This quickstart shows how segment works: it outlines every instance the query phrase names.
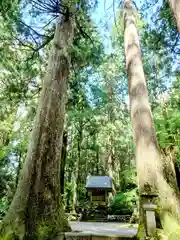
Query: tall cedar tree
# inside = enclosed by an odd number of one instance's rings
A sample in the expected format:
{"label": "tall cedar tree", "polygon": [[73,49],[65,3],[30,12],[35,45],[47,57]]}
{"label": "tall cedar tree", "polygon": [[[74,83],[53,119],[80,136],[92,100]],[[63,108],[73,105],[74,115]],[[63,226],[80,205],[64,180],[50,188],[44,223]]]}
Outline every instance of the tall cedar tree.
{"label": "tall cedar tree", "polygon": [[142,196],[145,194],[158,194],[158,214],[162,227],[167,230],[167,221],[172,220],[177,223],[176,227],[180,222],[180,205],[177,193],[177,185],[176,181],[170,179],[163,171],[168,168],[169,175],[175,176],[174,171],[174,167],[172,163],[167,161],[163,162],[159,152],[159,148],[157,143],[153,120],[149,101],[147,88],[143,69],[139,39],[136,27],[135,18],[135,12],[132,6],[131,0],[125,0],[124,5],[124,40],[126,63],[126,67],[128,75],[129,89],[130,106],[133,131],[137,169],[138,175],[140,195],[140,216],[139,233],[141,238],[145,233],[145,228],[143,218],[143,213],[142,208],[143,200]]}
{"label": "tall cedar tree", "polygon": [[29,143],[27,155],[18,184],[16,192],[11,204],[8,212],[3,220],[1,228],[1,235],[5,235],[10,233],[20,236],[24,236],[24,239],[36,239],[38,234],[44,233],[47,237],[52,234],[58,234],[58,232],[70,230],[70,228],[64,214],[61,202],[60,185],[60,164],[63,132],[65,113],[65,107],[67,91],[67,85],[70,68],[70,64],[71,60],[69,52],[72,45],[74,35],[75,23],[74,18],[63,15],[58,18],[53,41],[49,57],[47,72],[44,79],[43,86],[30,142]]}

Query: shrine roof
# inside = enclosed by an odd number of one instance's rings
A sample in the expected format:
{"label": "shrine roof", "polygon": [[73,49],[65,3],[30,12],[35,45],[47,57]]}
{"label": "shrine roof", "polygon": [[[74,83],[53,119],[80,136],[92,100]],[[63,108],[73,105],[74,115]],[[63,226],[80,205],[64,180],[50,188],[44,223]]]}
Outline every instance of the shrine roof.
{"label": "shrine roof", "polygon": [[104,189],[112,189],[112,181],[111,177],[107,176],[88,176],[87,179],[86,184],[86,188],[89,189],[97,188]]}

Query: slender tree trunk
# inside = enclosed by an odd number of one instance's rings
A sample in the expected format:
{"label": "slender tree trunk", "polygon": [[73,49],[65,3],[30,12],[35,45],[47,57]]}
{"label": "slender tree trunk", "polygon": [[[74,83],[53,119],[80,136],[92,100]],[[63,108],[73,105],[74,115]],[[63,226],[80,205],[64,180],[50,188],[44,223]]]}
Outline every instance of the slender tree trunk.
{"label": "slender tree trunk", "polygon": [[94,164],[94,171],[93,175],[98,175],[99,173],[99,146],[97,144],[97,134],[96,129],[93,134],[93,148],[95,153],[94,157],[95,161]]}
{"label": "slender tree trunk", "polygon": [[177,163],[175,163],[175,170],[177,182],[178,188],[180,192],[180,169]]}
{"label": "slender tree trunk", "polygon": [[[131,0],[125,0],[124,11],[124,39],[126,62],[129,84],[129,92],[131,115],[133,130],[133,135],[135,147],[136,161],[138,175],[140,195],[140,220],[139,231],[141,235],[145,235],[142,206],[143,201],[142,194],[151,194],[158,193],[159,201],[158,200],[159,207],[158,209],[159,215],[163,228],[169,231],[167,221],[171,218],[170,223],[173,219],[177,224],[180,220],[180,208],[179,201],[176,190],[173,185],[167,182],[163,172],[164,164],[160,155],[155,133],[149,101],[146,83],[143,68],[139,40],[135,22],[135,18]],[[172,169],[168,170],[172,172]]]}
{"label": "slender tree trunk", "polygon": [[100,173],[100,168],[99,155],[99,144],[98,146],[96,141],[96,162],[97,166],[96,164],[97,168],[97,175],[101,174]]}
{"label": "slender tree trunk", "polygon": [[18,184],[19,178],[21,167],[22,163],[21,165],[22,158],[21,160],[22,156],[21,149],[19,152],[18,160],[18,164],[16,176],[16,189]]}
{"label": "slender tree trunk", "polygon": [[63,196],[64,193],[64,183],[65,167],[66,162],[67,150],[67,131],[64,131],[63,136],[63,141],[62,146],[61,157],[60,172],[60,191]]}
{"label": "slender tree trunk", "polygon": [[[89,154],[89,139],[87,136],[86,140],[87,138],[86,143],[86,154],[85,154],[86,156],[86,160],[85,164],[86,174],[85,175],[87,176],[89,172],[88,164]],[[86,180],[86,179],[85,178],[85,180]]]}
{"label": "slender tree trunk", "polygon": [[107,167],[108,175],[111,177],[112,181],[112,191],[113,192],[109,193],[109,198],[111,199],[116,192],[115,188],[114,179],[115,181],[114,176],[114,171],[115,173],[114,166],[114,151],[112,137],[110,133],[108,144],[108,148],[109,148],[108,154]]}
{"label": "slender tree trunk", "polygon": [[[108,175],[111,177],[112,181],[112,193],[109,193],[109,198],[111,199],[115,193],[115,186],[114,171],[115,173],[114,166],[114,153],[113,138],[113,134],[111,130],[108,139],[108,148],[106,149],[109,149],[108,154],[108,163],[107,161]],[[108,109],[108,115],[109,123],[112,124],[114,123],[114,119],[113,102],[113,97],[114,93],[111,81],[109,78],[108,80],[107,86],[108,90],[108,100],[109,104]]]}
{"label": "slender tree trunk", "polygon": [[83,136],[83,125],[81,121],[79,125],[78,138],[78,143],[77,141],[78,149],[78,155],[77,159],[75,163],[75,166],[73,176],[73,194],[72,209],[74,214],[76,214],[76,208],[78,199],[77,196],[77,188],[79,173],[79,166],[81,159],[81,147]]}
{"label": "slender tree trunk", "polygon": [[169,0],[169,2],[172,12],[174,16],[178,31],[179,33],[180,31],[180,1],[178,0]]}
{"label": "slender tree trunk", "polygon": [[[71,204],[72,193],[71,189],[68,184],[67,186],[66,184],[66,204],[65,202],[66,207],[66,211],[70,212],[71,206],[70,202]],[[67,151],[69,152],[68,157],[68,159],[73,159],[73,130],[70,130],[69,132],[69,136],[70,142],[69,142]],[[66,166],[67,178],[67,182],[70,183],[72,182],[72,174],[74,174],[70,171],[67,170],[72,168],[71,167],[70,164],[69,164]],[[68,160],[67,163],[70,163],[69,162]]]}
{"label": "slender tree trunk", "polygon": [[75,214],[76,214],[76,210],[77,198],[77,185],[76,178],[77,172],[77,168],[76,166],[75,171],[73,171],[72,176],[72,187],[73,185],[72,190],[72,213]]}
{"label": "slender tree trunk", "polygon": [[38,108],[30,142],[29,145],[26,159],[20,177],[15,195],[8,212],[4,219],[1,233],[7,233],[7,231],[14,231],[18,235],[25,235],[25,239],[36,239],[38,234],[44,234],[47,236],[53,234],[58,234],[58,232],[69,230],[70,228],[64,214],[62,204],[60,197],[60,169],[59,164],[61,157],[62,138],[65,112],[65,106],[67,90],[67,84],[70,68],[70,58],[69,51],[72,44],[74,33],[74,19],[61,16],[57,21],[55,33],[51,51],[49,58],[47,73],[44,80],[43,87]]}

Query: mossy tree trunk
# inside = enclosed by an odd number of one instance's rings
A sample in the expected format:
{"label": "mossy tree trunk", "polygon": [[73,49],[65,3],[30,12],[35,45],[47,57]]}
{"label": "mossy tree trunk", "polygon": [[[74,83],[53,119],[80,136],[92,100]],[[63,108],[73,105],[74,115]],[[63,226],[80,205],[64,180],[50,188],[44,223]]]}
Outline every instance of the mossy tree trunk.
{"label": "mossy tree trunk", "polygon": [[[161,223],[164,229],[168,231],[167,220],[171,219],[170,223],[173,219],[174,223],[179,223],[180,219],[180,204],[177,193],[177,187],[172,182],[168,182],[164,172],[164,167],[168,165],[168,174],[174,174],[173,164],[167,163],[161,157],[155,134],[154,124],[153,123],[151,110],[148,97],[148,93],[143,69],[139,39],[136,27],[135,19],[135,15],[131,0],[125,0],[124,5],[124,41],[126,61],[126,65],[128,76],[131,117],[133,128],[133,134],[135,149],[136,161],[139,185],[140,196],[144,194],[151,194],[158,193],[158,206],[159,204],[158,212]],[[140,214],[139,230],[141,233],[141,237],[145,234],[145,229],[142,206],[144,198],[140,197]]]}
{"label": "mossy tree trunk", "polygon": [[64,123],[67,88],[67,83],[70,70],[70,56],[69,51],[71,47],[74,35],[75,23],[73,17],[69,18],[61,15],[56,24],[56,28],[49,59],[47,72],[43,83],[43,87],[38,108],[30,142],[29,143],[27,155],[19,180],[16,192],[8,212],[3,221],[1,228],[1,234],[4,235],[10,231],[25,239],[36,239],[38,234],[42,235],[46,233],[47,237],[51,234],[56,235],[58,232],[70,230],[69,224],[65,217],[61,201],[60,190],[60,166],[62,139]]}

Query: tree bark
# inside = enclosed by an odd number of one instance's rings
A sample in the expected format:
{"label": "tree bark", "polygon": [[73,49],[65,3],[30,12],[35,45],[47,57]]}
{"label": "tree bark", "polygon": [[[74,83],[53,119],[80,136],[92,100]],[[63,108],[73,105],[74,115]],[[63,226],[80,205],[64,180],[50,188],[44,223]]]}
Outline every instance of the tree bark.
{"label": "tree bark", "polygon": [[114,175],[115,170],[114,169],[114,149],[113,144],[112,135],[110,132],[110,135],[108,139],[108,144],[107,149],[109,150],[108,152],[107,167],[107,171],[109,176],[111,177],[112,181],[112,192],[109,193],[109,199],[112,199],[113,197],[116,193],[115,185],[114,182],[115,182]]}
{"label": "tree bark", "polygon": [[175,170],[177,182],[178,188],[180,192],[180,169],[177,163],[175,163]]}
{"label": "tree bark", "polygon": [[99,155],[99,146],[96,141],[96,137],[95,139],[96,145],[95,143],[96,149],[96,166],[97,170],[96,174],[99,175],[100,173],[100,168]]}
{"label": "tree bark", "polygon": [[72,181],[73,179],[73,193],[72,206],[72,210],[75,215],[76,213],[76,209],[78,197],[77,196],[77,188],[79,173],[79,165],[81,161],[81,148],[83,136],[83,124],[81,120],[79,123],[78,135],[77,144],[78,155],[77,159],[75,163],[73,176]]}
{"label": "tree bark", "polygon": [[58,232],[70,230],[68,222],[65,217],[60,196],[60,165],[63,129],[65,113],[65,106],[67,90],[67,83],[70,70],[70,56],[69,51],[71,47],[74,35],[75,22],[73,17],[69,18],[62,16],[57,20],[56,28],[49,59],[47,72],[43,83],[43,87],[38,108],[30,142],[28,148],[27,156],[21,172],[21,176],[19,180],[16,192],[8,212],[3,221],[1,232],[2,236],[9,232],[15,232],[20,238],[29,239],[36,239],[38,234],[42,235],[45,234],[47,238],[49,235],[58,234]]}
{"label": "tree bark", "polygon": [[21,160],[22,156],[21,150],[20,149],[18,156],[18,165],[17,169],[16,178],[15,187],[17,188],[18,183],[19,179],[20,172],[22,163],[21,164],[22,158]]}
{"label": "tree bark", "polygon": [[61,155],[60,173],[60,190],[62,196],[64,193],[64,183],[65,167],[66,162],[67,150],[67,131],[64,131],[63,138],[62,148]]}
{"label": "tree bark", "polygon": [[177,26],[178,32],[180,32],[180,1],[178,0],[169,0],[169,2],[172,12],[174,16],[175,21]]}
{"label": "tree bark", "polygon": [[[115,171],[114,167],[115,165],[115,158],[113,138],[113,133],[110,129],[109,137],[108,135],[107,150],[108,155],[107,160],[107,171],[109,176],[111,177],[112,181],[112,191],[113,192],[109,193],[109,199],[112,199],[114,194],[116,194],[115,185],[115,177],[114,179]],[[108,78],[107,79],[108,100],[108,104],[109,102],[108,109],[108,119],[110,124],[114,124],[114,119],[113,102],[114,92],[112,84],[112,80]]]}
{"label": "tree bark", "polygon": [[[164,229],[167,228],[167,219],[172,219],[179,224],[180,220],[180,205],[176,190],[173,185],[167,182],[163,172],[164,164],[160,155],[159,148],[157,143],[150,105],[149,102],[147,88],[143,68],[138,34],[136,28],[134,12],[132,5],[131,0],[125,0],[124,5],[124,41],[126,61],[126,65],[128,76],[131,117],[133,129],[133,134],[135,149],[136,161],[138,176],[140,196],[144,194],[151,194],[158,193],[158,203],[159,207],[158,210],[161,222]],[[140,197],[140,216],[139,231],[141,235],[145,235],[145,228],[142,209],[143,199],[144,198]],[[170,169],[168,170],[174,172]]]}

